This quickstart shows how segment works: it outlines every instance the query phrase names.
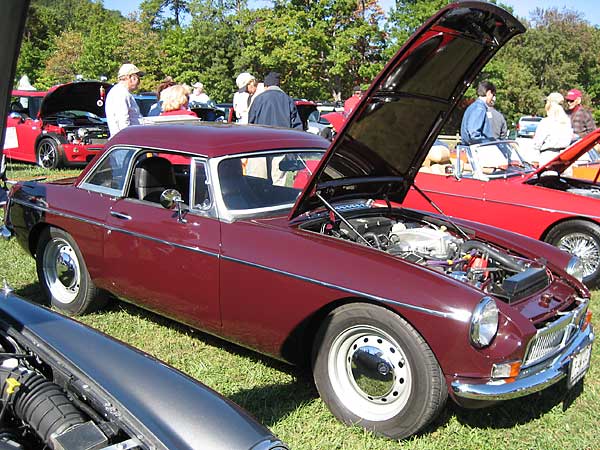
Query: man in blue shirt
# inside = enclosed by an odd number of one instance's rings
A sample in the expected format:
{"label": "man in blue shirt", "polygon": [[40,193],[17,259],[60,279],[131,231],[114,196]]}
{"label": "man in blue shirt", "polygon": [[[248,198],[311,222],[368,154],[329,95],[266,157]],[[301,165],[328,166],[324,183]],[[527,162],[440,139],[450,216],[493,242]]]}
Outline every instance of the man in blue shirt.
{"label": "man in blue shirt", "polygon": [[491,125],[492,113],[487,109],[494,105],[496,89],[492,82],[482,81],[478,86],[477,90],[478,98],[466,110],[463,117],[461,125],[461,140],[463,145],[469,145],[495,140]]}

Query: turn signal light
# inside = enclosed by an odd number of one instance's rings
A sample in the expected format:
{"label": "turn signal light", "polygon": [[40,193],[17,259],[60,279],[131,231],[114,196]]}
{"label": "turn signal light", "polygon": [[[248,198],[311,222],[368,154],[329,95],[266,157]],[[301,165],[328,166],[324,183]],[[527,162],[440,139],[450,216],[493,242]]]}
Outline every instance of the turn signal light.
{"label": "turn signal light", "polygon": [[588,310],[586,313],[582,326],[582,331],[586,329],[589,324],[590,324],[592,319],[592,315],[593,315],[591,310]]}
{"label": "turn signal light", "polygon": [[513,382],[519,374],[521,369],[522,361],[513,361],[513,362],[498,364],[494,364],[492,370],[492,378],[499,378],[506,379],[507,382]]}

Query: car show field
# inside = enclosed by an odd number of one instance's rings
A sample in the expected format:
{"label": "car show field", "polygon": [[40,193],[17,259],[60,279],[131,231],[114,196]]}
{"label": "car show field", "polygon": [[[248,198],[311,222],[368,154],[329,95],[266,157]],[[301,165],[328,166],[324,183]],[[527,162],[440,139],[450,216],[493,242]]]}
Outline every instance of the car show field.
{"label": "car show field", "polygon": [[[541,449],[597,449],[597,436],[600,430],[597,406],[600,402],[600,352],[597,345],[593,350],[591,366],[583,385],[568,395],[563,384],[548,391],[481,410],[467,410],[448,404],[441,416],[421,435],[399,444],[365,431],[359,427],[349,428],[338,422],[319,398],[309,371],[285,364],[124,303],[116,303],[101,311],[77,319],[160,359],[202,382],[243,407],[293,449],[366,449],[381,450],[393,448],[412,449]],[[18,294],[43,303],[44,296],[37,280],[34,260],[13,241],[0,244],[0,279],[9,282]],[[53,179],[76,175],[76,170],[47,171],[32,166],[15,164],[9,168],[9,178],[28,179],[49,176]],[[600,313],[600,292],[593,291],[591,308],[596,318]]]}

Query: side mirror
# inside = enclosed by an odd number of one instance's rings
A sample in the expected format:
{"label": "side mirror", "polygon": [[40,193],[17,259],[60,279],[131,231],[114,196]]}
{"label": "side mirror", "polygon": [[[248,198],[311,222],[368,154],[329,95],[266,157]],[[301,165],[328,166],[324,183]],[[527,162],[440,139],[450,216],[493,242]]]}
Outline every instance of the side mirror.
{"label": "side mirror", "polygon": [[186,221],[183,216],[183,210],[182,206],[183,204],[183,200],[181,194],[177,190],[173,189],[168,189],[163,191],[160,197],[160,204],[166,209],[172,209],[176,207],[177,209],[178,222],[185,223]]}

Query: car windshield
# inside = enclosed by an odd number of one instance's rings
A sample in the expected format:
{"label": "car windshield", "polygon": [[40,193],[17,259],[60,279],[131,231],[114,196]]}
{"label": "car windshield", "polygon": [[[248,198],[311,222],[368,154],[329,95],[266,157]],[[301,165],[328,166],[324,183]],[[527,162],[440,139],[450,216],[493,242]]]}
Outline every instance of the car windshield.
{"label": "car windshield", "polygon": [[534,171],[534,167],[523,159],[520,154],[518,143],[514,141],[495,141],[497,142],[485,143],[467,147],[468,163],[463,166],[463,174],[467,177],[471,171],[473,178],[486,179],[496,178],[519,175]]}
{"label": "car windshield", "polygon": [[313,151],[299,151],[297,152],[273,153],[265,155],[246,157],[229,158],[221,161],[218,166],[219,183],[224,204],[229,210],[278,209],[292,206],[313,173],[324,153]]}

